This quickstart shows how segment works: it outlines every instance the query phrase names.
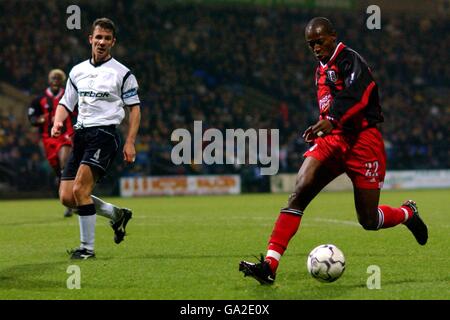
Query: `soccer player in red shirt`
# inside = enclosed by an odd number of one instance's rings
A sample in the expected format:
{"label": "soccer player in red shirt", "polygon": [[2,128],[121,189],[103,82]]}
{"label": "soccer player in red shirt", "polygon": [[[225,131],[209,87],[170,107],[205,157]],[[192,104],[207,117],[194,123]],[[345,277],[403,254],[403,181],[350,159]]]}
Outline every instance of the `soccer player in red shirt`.
{"label": "soccer player in red shirt", "polygon": [[419,215],[416,203],[411,200],[405,201],[398,209],[385,205],[379,205],[380,191],[384,180],[386,164],[386,157],[383,139],[377,125],[383,121],[377,86],[365,61],[358,53],[341,43],[337,43],[335,30],[328,19],[319,16],[308,23],[305,30],[305,38],[309,47],[319,62],[315,75],[315,80],[320,114],[318,122],[307,129],[303,135],[304,140],[313,146],[304,154],[305,159],[298,173],[294,192],[289,197],[287,206],[281,210],[270,237],[266,256],[261,255],[260,261],[256,263],[241,261],[239,267],[245,276],[253,277],[262,284],[270,284],[274,282],[277,268],[281,257],[285,251],[290,240],[298,230],[303,213],[307,206],[326,185],[344,172],[349,176],[353,184],[355,204],[358,220],[365,230],[377,230],[403,224],[410,230],[420,245],[427,243],[428,233],[427,228]]}
{"label": "soccer player in red shirt", "polygon": [[[60,100],[64,93],[64,88],[66,77],[65,73],[59,69],[54,69],[49,72],[48,79],[49,86],[44,93],[34,99],[31,104],[28,111],[28,117],[32,125],[38,127],[47,159],[50,165],[58,178],[58,184],[61,177],[61,173],[68,159],[72,148],[72,137],[73,133],[72,120],[68,117],[64,123],[63,134],[56,138],[51,136],[51,130],[55,115],[56,108]],[[65,217],[70,217],[73,209],[67,208],[64,214]]]}

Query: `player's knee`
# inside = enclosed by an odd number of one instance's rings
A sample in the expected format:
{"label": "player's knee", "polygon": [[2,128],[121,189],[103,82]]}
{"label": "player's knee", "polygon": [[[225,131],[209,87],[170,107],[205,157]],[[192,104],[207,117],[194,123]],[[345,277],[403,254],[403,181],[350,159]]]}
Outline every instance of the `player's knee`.
{"label": "player's knee", "polygon": [[66,192],[62,190],[61,189],[59,194],[60,202],[65,206],[70,208],[74,208],[76,207],[76,203],[72,193],[70,192]]}
{"label": "player's knee", "polygon": [[373,230],[378,230],[378,221],[375,219],[367,218],[363,218],[359,217],[358,220],[361,226],[366,230],[370,230],[375,231]]}

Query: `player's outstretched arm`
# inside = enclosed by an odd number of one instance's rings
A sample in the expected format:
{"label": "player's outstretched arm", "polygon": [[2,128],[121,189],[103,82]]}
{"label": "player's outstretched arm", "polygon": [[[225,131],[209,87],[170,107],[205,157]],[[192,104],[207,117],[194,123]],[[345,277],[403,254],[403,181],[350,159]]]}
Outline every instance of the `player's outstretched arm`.
{"label": "player's outstretched arm", "polygon": [[51,130],[51,136],[53,137],[57,137],[61,134],[61,130],[63,127],[63,123],[65,119],[69,116],[69,113],[64,106],[59,104],[57,107],[55,114],[55,117],[52,129]]}
{"label": "player's outstretched arm", "polygon": [[124,159],[127,163],[134,163],[136,155],[135,144],[136,137],[139,129],[140,122],[141,116],[140,109],[140,105],[137,104],[130,107],[129,122],[129,127],[128,132],[123,151]]}

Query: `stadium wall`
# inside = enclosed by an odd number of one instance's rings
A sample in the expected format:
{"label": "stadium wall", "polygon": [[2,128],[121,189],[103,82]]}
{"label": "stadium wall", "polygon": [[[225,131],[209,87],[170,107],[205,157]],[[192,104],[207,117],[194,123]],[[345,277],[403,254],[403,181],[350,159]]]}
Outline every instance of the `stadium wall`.
{"label": "stadium wall", "polygon": [[[388,171],[385,178],[383,189],[420,189],[443,188],[450,188],[450,170],[403,170],[401,171]],[[295,184],[297,174],[280,174],[271,177],[271,193],[284,193],[291,192]],[[349,178],[344,174],[342,174],[323,189],[326,191],[337,191],[352,190],[352,184]]]}

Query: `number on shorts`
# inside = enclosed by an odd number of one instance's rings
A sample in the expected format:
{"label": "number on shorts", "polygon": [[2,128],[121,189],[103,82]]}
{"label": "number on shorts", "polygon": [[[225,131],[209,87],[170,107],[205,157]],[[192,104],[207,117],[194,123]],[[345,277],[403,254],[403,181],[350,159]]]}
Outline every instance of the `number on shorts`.
{"label": "number on shorts", "polygon": [[379,165],[378,161],[374,161],[372,162],[367,162],[365,163],[366,171],[365,175],[368,177],[374,177],[378,176],[378,171]]}

